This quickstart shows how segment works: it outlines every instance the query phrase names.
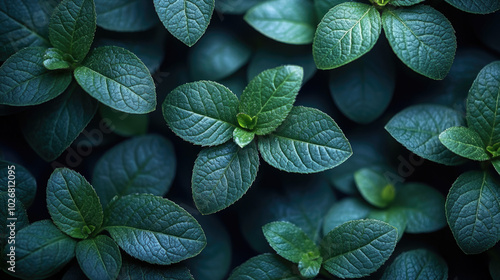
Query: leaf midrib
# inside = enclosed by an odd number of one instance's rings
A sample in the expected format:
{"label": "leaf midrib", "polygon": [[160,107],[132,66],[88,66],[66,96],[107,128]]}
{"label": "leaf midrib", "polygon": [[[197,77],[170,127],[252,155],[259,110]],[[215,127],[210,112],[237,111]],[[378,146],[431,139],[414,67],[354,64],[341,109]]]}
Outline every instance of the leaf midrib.
{"label": "leaf midrib", "polygon": [[166,236],[178,239],[196,242],[199,243],[203,243],[205,242],[196,239],[192,239],[184,237],[182,237],[174,235],[152,230],[129,226],[123,225],[115,225],[111,226],[106,226],[101,228],[101,230],[107,230],[109,233],[109,229],[126,229],[132,231],[139,231]]}

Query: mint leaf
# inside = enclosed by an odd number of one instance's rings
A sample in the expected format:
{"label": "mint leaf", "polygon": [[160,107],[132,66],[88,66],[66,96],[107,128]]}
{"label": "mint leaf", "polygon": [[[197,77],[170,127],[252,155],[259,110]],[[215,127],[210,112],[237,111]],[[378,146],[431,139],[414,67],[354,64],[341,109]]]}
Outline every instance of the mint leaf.
{"label": "mint leaf", "polygon": [[45,48],[39,47],[28,47],[19,51],[7,59],[0,67],[0,104],[4,104],[14,106],[25,106],[41,104],[56,97],[64,91],[72,81],[71,72],[61,71],[50,71],[43,66],[43,57],[45,52]]}
{"label": "mint leaf", "polygon": [[74,238],[85,239],[95,230],[100,228],[103,220],[103,211],[97,195],[92,187],[83,176],[76,172],[65,168],[59,168],[52,173],[47,184],[47,207],[54,223],[61,231]]}
{"label": "mint leaf", "polygon": [[487,14],[492,13],[500,9],[500,2],[493,0],[477,0],[473,1],[459,0],[444,0],[449,4],[463,11],[476,14]]}
{"label": "mint leaf", "polygon": [[238,113],[236,116],[239,126],[242,128],[250,130],[253,130],[257,124],[258,117],[256,116],[252,117],[244,113]]}
{"label": "mint leaf", "polygon": [[243,92],[240,98],[239,109],[239,113],[244,113],[253,118],[257,118],[257,122],[253,130],[258,135],[264,135],[273,131],[280,125],[290,112],[301,85],[303,77],[303,69],[298,66],[288,65],[267,70],[262,72],[253,79],[250,82]]}
{"label": "mint leaf", "polygon": [[168,94],[162,105],[163,115],[169,127],[180,137],[185,140],[198,145],[209,146],[222,144],[232,138],[233,131],[237,124],[236,116],[238,112],[238,98],[226,87],[217,83],[209,81],[199,81],[181,85]]}
{"label": "mint leaf", "polygon": [[235,128],[235,129],[233,132],[233,138],[235,143],[242,148],[243,148],[251,142],[254,138],[255,134],[246,130],[239,128]]}
{"label": "mint leaf", "polygon": [[500,240],[500,187],[487,172],[470,171],[461,175],[454,183],[450,191],[446,200],[446,216],[450,227],[459,247],[467,254],[477,254],[487,250]]}
{"label": "mint leaf", "polygon": [[313,55],[317,68],[325,70],[339,67],[352,61],[360,57],[369,51],[375,44],[380,34],[382,25],[380,15],[374,6],[361,3],[349,2],[340,4],[332,8],[323,18],[319,24],[316,31],[313,43]]}
{"label": "mint leaf", "polygon": [[492,160],[492,164],[499,175],[500,175],[500,158],[497,158]]}
{"label": "mint leaf", "polygon": [[158,135],[147,135],[136,137],[123,142],[108,150],[98,161],[95,166],[92,179],[92,183],[101,202],[104,207],[116,196],[122,196],[135,193],[149,193],[155,195],[162,196],[166,194],[170,188],[175,175],[176,167],[176,158],[174,149],[170,141]]}
{"label": "mint leaf", "polygon": [[293,107],[287,118],[279,128],[269,135],[259,139],[259,150],[264,160],[271,165],[277,168],[288,172],[307,173],[318,172],[335,167],[345,161],[352,153],[350,145],[343,133],[334,120],[324,113],[316,109],[304,107]]}
{"label": "mint leaf", "polygon": [[464,162],[464,159],[455,154],[446,148],[439,140],[439,134],[450,127],[459,126],[464,124],[463,118],[459,112],[443,106],[437,105],[423,104],[425,105],[415,105],[407,108],[397,114],[386,124],[385,128],[391,135],[395,139],[412,152],[426,159],[439,163],[447,165],[458,165]]}
{"label": "mint leaf", "polygon": [[43,58],[43,64],[48,70],[52,70],[65,69],[71,68],[71,60],[72,60],[69,55],[68,55],[56,48],[48,48],[45,52]]}
{"label": "mint leaf", "polygon": [[97,25],[105,29],[120,32],[134,32],[147,30],[155,26],[158,22],[153,3],[151,1],[137,0],[115,0],[111,1],[107,0],[94,0],[97,14]]}
{"label": "mint leaf", "polygon": [[116,279],[120,271],[122,262],[121,253],[117,244],[109,237],[104,235],[100,235],[93,238],[79,241],[76,246],[76,258],[82,270],[89,279]]}
{"label": "mint leaf", "polygon": [[485,148],[482,140],[479,134],[472,129],[465,127],[452,127],[447,129],[440,134],[439,137],[440,142],[453,152],[461,156],[472,160],[483,161],[489,160],[489,156]]}
{"label": "mint leaf", "polygon": [[61,95],[55,99],[27,111],[21,123],[21,129],[25,138],[28,143],[38,155],[48,162],[55,160],[58,157],[68,148],[89,123],[95,114],[97,107],[97,101],[87,94],[75,83],[74,83]]}
{"label": "mint leaf", "polygon": [[49,38],[52,46],[72,56],[76,61],[81,62],[86,56],[89,51],[92,44],[96,27],[96,14],[93,0],[63,0],[54,10],[49,22]]}
{"label": "mint leaf", "polygon": [[398,242],[402,237],[405,231],[407,226],[407,220],[406,213],[400,209],[396,207],[392,207],[384,210],[372,210],[367,218],[369,219],[373,219],[385,222],[391,225],[397,229],[398,235]]}
{"label": "mint leaf", "polygon": [[319,255],[319,253],[318,252],[318,256],[315,254],[309,253],[304,255],[298,264],[298,268],[301,275],[306,278],[310,278],[314,277],[318,275],[321,268],[322,263],[322,259]]}
{"label": "mint leaf", "polygon": [[388,3],[391,5],[396,6],[410,6],[415,5],[419,3],[424,2],[424,0],[392,0]]}
{"label": "mint leaf", "polygon": [[394,200],[396,193],[395,187],[389,182],[387,180],[385,176],[379,172],[368,168],[363,168],[358,171],[354,174],[354,178],[359,191],[364,198],[371,204],[375,206],[383,208],[387,206]]}
{"label": "mint leaf", "polygon": [[139,264],[130,260],[128,261],[125,259],[123,262],[121,271],[117,279],[138,280],[162,279],[171,280],[194,280],[194,279],[190,272],[186,267],[182,266],[173,265],[165,266],[149,265]]}
{"label": "mint leaf", "polygon": [[325,236],[332,230],[338,226],[350,221],[355,220],[363,219],[367,218],[373,209],[373,208],[362,200],[358,198],[354,197],[347,197],[333,204],[324,217],[322,234]]}
{"label": "mint leaf", "polygon": [[274,0],[261,3],[255,6],[246,13],[244,17],[245,21],[258,31],[268,37],[277,41],[290,44],[308,44],[312,42],[316,26],[316,19],[313,5],[309,1],[295,0]]}
{"label": "mint leaf", "polygon": [[277,255],[267,253],[269,254],[262,254],[254,257],[248,260],[244,263],[233,270],[228,280],[251,279],[285,280],[298,280],[302,279],[299,275],[295,274],[290,264]]}
{"label": "mint leaf", "polygon": [[148,131],[149,117],[145,114],[131,114],[123,112],[118,111],[105,105],[101,103],[99,107],[99,113],[102,118],[107,120],[110,125],[110,129],[115,133],[121,136],[127,137],[143,135]]}
{"label": "mint leaf", "polygon": [[191,48],[200,38],[201,38],[208,26],[214,9],[214,0],[153,0],[156,11],[165,28],[175,37]]}
{"label": "mint leaf", "polygon": [[[321,254],[324,260],[323,267],[329,272],[337,277],[346,278],[359,278],[373,273],[385,263],[392,253],[396,245],[397,239],[397,230],[392,226],[384,222],[376,220],[355,220],[343,224],[335,228],[326,235],[323,239],[320,246]],[[363,232],[363,235],[355,234]]]}
{"label": "mint leaf", "polygon": [[[16,200],[18,200],[27,208],[31,205],[35,197],[37,189],[37,185],[36,180],[30,172],[25,168],[19,164],[3,160],[0,160],[0,192],[8,193],[9,187],[13,182],[9,184],[9,180],[13,178],[12,177],[9,179],[9,174],[15,173],[15,194]],[[6,208],[1,211],[8,210]]]}
{"label": "mint leaf", "polygon": [[444,280],[448,279],[448,268],[446,262],[438,255],[431,251],[424,249],[417,249],[415,250],[407,251],[398,255],[394,261],[387,267],[381,279],[386,280],[395,279],[393,280],[402,279],[411,279],[420,280],[429,279]]}
{"label": "mint leaf", "polygon": [[77,81],[83,89],[96,99],[108,106],[120,111],[136,114],[141,114],[150,112],[154,110],[156,106],[156,99],[155,86],[149,71],[139,58],[129,51],[119,47],[109,47],[107,46],[94,49],[83,63],[83,65],[75,69],[74,74]]}
{"label": "mint leaf", "polygon": [[382,21],[385,34],[393,50],[402,62],[417,73],[436,80],[441,80],[445,78],[449,71],[452,65],[457,45],[453,27],[445,16],[430,6],[422,5],[418,5],[402,9],[386,9],[382,14]]}
{"label": "mint leaf", "polygon": [[211,214],[226,208],[241,198],[246,192],[252,184],[256,177],[259,164],[259,160],[257,148],[255,142],[251,143],[244,148],[241,148],[231,141],[219,146],[203,149],[199,154],[194,164],[192,179],[192,186],[193,198],[197,208],[202,214]]}

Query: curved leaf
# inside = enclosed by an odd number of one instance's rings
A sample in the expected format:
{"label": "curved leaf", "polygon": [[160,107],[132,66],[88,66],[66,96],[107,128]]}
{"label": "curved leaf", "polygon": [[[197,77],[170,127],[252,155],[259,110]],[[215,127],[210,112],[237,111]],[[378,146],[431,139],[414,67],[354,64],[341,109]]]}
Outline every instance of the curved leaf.
{"label": "curved leaf", "polygon": [[228,280],[250,279],[287,280],[298,280],[302,279],[299,275],[295,274],[291,265],[277,255],[273,254],[262,254],[248,260],[244,263],[233,270]]}
{"label": "curved leaf", "polygon": [[[15,195],[16,199],[20,201],[27,208],[31,205],[35,197],[37,189],[37,185],[36,180],[33,176],[27,169],[20,165],[15,163],[3,160],[0,160],[0,192],[4,192],[8,193],[10,184],[12,187],[12,182],[9,184],[9,180],[14,179],[15,181]],[[9,178],[9,170],[13,170],[10,172],[14,177]]]}
{"label": "curved leaf", "polygon": [[451,5],[463,11],[476,14],[485,14],[492,13],[500,9],[500,2],[495,0],[476,0],[472,1],[462,0],[444,0]]}
{"label": "curved leaf", "polygon": [[76,257],[82,270],[89,279],[107,279],[112,280],[116,279],[120,271],[122,263],[121,253],[117,244],[109,237],[104,235],[100,235],[93,238],[79,241],[76,246]]}
{"label": "curved leaf", "polygon": [[392,207],[387,209],[381,210],[372,210],[367,218],[369,219],[373,219],[388,223],[397,229],[398,235],[398,242],[402,237],[405,231],[407,226],[407,218],[405,212],[396,207]]}
{"label": "curved leaf", "polygon": [[485,161],[490,158],[485,148],[482,140],[479,134],[473,130],[466,127],[452,127],[447,129],[440,134],[439,137],[440,142],[453,152],[463,157],[473,160],[481,161]]}
{"label": "curved leaf", "polygon": [[362,168],[354,173],[355,182],[362,196],[371,204],[375,206],[383,208],[387,206],[394,200],[396,191],[394,187],[386,178],[381,172],[378,172],[369,168]]}
{"label": "curved leaf", "polygon": [[418,249],[405,252],[397,256],[395,260],[386,269],[381,279],[386,280],[395,279],[393,280],[402,279],[407,279],[420,280],[429,279],[444,280],[448,279],[448,268],[446,262],[438,255],[430,251],[423,249]]}
{"label": "curved leaf", "polygon": [[158,22],[154,7],[153,2],[149,0],[111,0],[113,1],[105,0],[94,0],[97,14],[97,25],[105,29],[114,31],[125,32],[134,32],[147,30],[155,26]]}
{"label": "curved leaf", "polygon": [[347,197],[333,204],[324,217],[323,226],[322,230],[324,237],[331,231],[338,226],[350,221],[355,220],[363,219],[367,218],[371,211],[373,210],[371,206],[367,204],[362,200],[358,198],[354,197]]}

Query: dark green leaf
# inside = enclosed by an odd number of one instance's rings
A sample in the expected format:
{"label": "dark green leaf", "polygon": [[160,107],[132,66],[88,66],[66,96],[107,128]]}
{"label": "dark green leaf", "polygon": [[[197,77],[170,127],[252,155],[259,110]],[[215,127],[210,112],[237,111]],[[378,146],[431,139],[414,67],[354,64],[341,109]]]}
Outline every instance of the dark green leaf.
{"label": "dark green leaf", "polygon": [[381,279],[386,280],[395,279],[393,280],[402,279],[407,279],[422,280],[429,279],[444,280],[448,279],[448,268],[446,262],[438,255],[430,251],[423,249],[418,249],[416,250],[408,251],[401,254],[397,257],[385,271]]}
{"label": "dark green leaf", "polygon": [[131,114],[123,112],[118,111],[105,105],[101,104],[99,107],[99,112],[102,119],[108,120],[111,130],[118,135],[126,137],[143,135],[147,133],[149,120],[148,115],[144,114]]}
{"label": "dark green leaf", "polygon": [[440,142],[444,145],[450,150],[458,155],[472,160],[483,161],[487,160],[490,158],[485,148],[482,140],[480,136],[477,132],[472,129],[465,127],[451,127],[442,132],[439,136]]}
{"label": "dark green leaf", "polygon": [[386,177],[380,172],[367,168],[363,168],[354,173],[354,178],[359,191],[364,198],[371,204],[375,206],[383,208],[390,204],[394,200],[396,193],[394,185],[387,181]]}
{"label": "dark green leaf", "polygon": [[[15,194],[16,200],[18,200],[27,208],[31,205],[35,197],[36,192],[37,188],[36,180],[33,176],[27,169],[22,166],[18,164],[14,163],[8,161],[0,160],[0,192],[4,192],[9,193],[9,186],[15,185]],[[14,181],[9,184],[9,180]]]}
{"label": "dark green leaf", "polygon": [[103,235],[96,236],[98,237],[80,241],[76,244],[76,257],[82,270],[89,279],[107,279],[112,280],[116,279],[120,271],[122,263],[121,253],[117,244],[110,237]]}
{"label": "dark green leaf", "polygon": [[476,14],[485,14],[492,13],[500,9],[500,2],[496,0],[476,0],[472,1],[462,0],[444,0],[451,5],[463,11]]}
{"label": "dark green leaf", "polygon": [[379,220],[387,223],[393,226],[397,229],[398,233],[398,240],[400,240],[407,227],[407,218],[405,212],[398,208],[394,207],[395,208],[391,208],[384,210],[372,210],[367,218]]}
{"label": "dark green leaf", "polygon": [[105,29],[114,31],[125,32],[132,32],[143,31],[153,27],[158,23],[158,21],[152,1],[148,0],[94,0],[97,14],[97,25]]}
{"label": "dark green leaf", "polygon": [[43,64],[48,70],[52,70],[65,69],[71,68],[71,57],[63,52],[56,48],[48,48],[45,52],[43,58]]}
{"label": "dark green leaf", "polygon": [[275,254],[262,254],[248,260],[244,263],[233,270],[228,280],[250,279],[283,280],[298,280],[303,279],[293,271],[293,266]]}
{"label": "dark green leaf", "polygon": [[425,1],[423,0],[391,0],[389,3],[394,6],[411,6]]}
{"label": "dark green leaf", "polygon": [[323,236],[327,235],[330,231],[344,223],[349,221],[363,219],[367,218],[371,211],[373,210],[371,206],[367,204],[359,198],[349,197],[335,203],[329,210],[324,217],[323,226]]}
{"label": "dark green leaf", "polygon": [[243,148],[251,142],[254,138],[255,134],[246,130],[239,128],[235,128],[235,129],[233,133],[233,138],[235,143],[242,148]]}

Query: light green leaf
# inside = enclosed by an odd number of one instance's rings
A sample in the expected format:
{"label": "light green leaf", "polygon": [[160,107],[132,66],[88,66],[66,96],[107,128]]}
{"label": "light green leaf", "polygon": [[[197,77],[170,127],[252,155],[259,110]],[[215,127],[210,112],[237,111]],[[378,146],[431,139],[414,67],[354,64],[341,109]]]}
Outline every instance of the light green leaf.
{"label": "light green leaf", "polygon": [[477,14],[487,14],[492,13],[500,9],[500,2],[496,0],[476,0],[472,1],[462,0],[444,0],[448,3],[456,8],[466,12]]}
{"label": "light green leaf", "polygon": [[254,133],[237,127],[234,131],[233,134],[233,138],[235,143],[238,144],[239,147],[243,148],[247,145],[253,140],[255,135]]}
{"label": "light green leaf", "polygon": [[391,208],[383,210],[372,210],[367,218],[382,221],[387,223],[393,226],[397,229],[398,235],[398,241],[402,238],[404,232],[405,232],[407,225],[407,220],[406,213],[399,208],[395,207],[396,208]]}
{"label": "light green leaf", "polygon": [[362,196],[370,203],[375,206],[383,208],[387,206],[394,200],[396,193],[395,186],[388,182],[385,176],[379,172],[368,168],[363,168],[354,173],[355,182]]}
{"label": "light green leaf", "polygon": [[451,127],[442,132],[439,136],[439,141],[444,145],[450,150],[458,155],[472,160],[483,161],[489,160],[490,157],[486,151],[482,140],[479,134],[472,129],[465,127]]}
{"label": "light green leaf", "polygon": [[131,194],[113,200],[106,209],[103,230],[107,230],[119,246],[128,254],[140,260],[153,264],[167,265],[181,261],[199,254],[206,244],[206,238],[202,229],[196,220],[185,210],[171,201],[158,196],[147,194]]}
{"label": "light green leaf", "polygon": [[[321,254],[324,260],[323,267],[329,272],[337,277],[346,278],[359,278],[373,273],[385,263],[392,253],[396,245],[397,239],[397,229],[390,225],[384,222],[376,220],[355,220],[343,224],[335,228],[324,237],[321,243]],[[354,234],[356,233],[363,233],[362,235]]]}
{"label": "light green leaf", "polygon": [[244,113],[238,113],[236,116],[238,123],[240,127],[246,129],[253,130],[257,124],[258,117],[256,116],[252,117]]}
{"label": "light green leaf", "polygon": [[[37,189],[36,179],[33,176],[28,170],[19,164],[3,160],[0,160],[0,192],[4,192],[9,193],[9,186],[15,185],[15,194],[16,200],[18,200],[27,208],[31,205],[35,197]],[[16,182],[8,182],[14,180]]]}
{"label": "light green leaf", "polygon": [[68,87],[72,79],[70,71],[51,71],[45,68],[43,64],[45,48],[39,47],[29,47],[21,50],[7,59],[0,67],[0,104],[15,106],[25,106],[41,104],[58,96]]}
{"label": "light green leaf", "polygon": [[27,111],[21,123],[21,129],[26,140],[35,152],[47,162],[53,161],[63,153],[80,134],[92,119],[97,109],[97,102],[74,83],[61,95],[55,99]]}
{"label": "light green leaf", "polygon": [[373,208],[360,199],[355,197],[347,197],[333,204],[333,205],[329,210],[324,217],[323,226],[323,235],[325,236],[332,230],[338,226],[350,221],[355,220],[364,219],[368,217]]}
{"label": "light green leaf", "polygon": [[291,264],[274,254],[262,254],[248,260],[244,263],[233,270],[228,280],[251,279],[281,280],[298,280],[303,279],[293,271]]}
{"label": "light green leaf", "polygon": [[43,58],[43,65],[49,70],[67,69],[72,67],[71,66],[72,58],[68,55],[56,48],[48,48],[45,52]]}
{"label": "light green leaf", "polygon": [[148,265],[141,262],[134,261],[130,259],[131,260],[124,260],[122,266],[120,273],[117,279],[124,280],[149,280],[153,279],[176,280],[194,280],[188,268],[178,265],[159,266],[157,265]]}
{"label": "light green leaf", "polygon": [[239,109],[239,113],[244,113],[253,118],[258,117],[254,132],[258,135],[264,135],[273,131],[282,123],[289,113],[292,107],[301,85],[303,77],[303,69],[299,66],[288,65],[267,70],[262,72],[250,81],[240,98]]}
{"label": "light green leaf", "polygon": [[500,158],[497,158],[492,160],[492,164],[495,169],[500,176]]}
{"label": "light green leaf", "polygon": [[371,49],[375,44],[380,34],[382,25],[380,15],[375,6],[362,3],[349,2],[340,4],[332,8],[323,18],[319,24],[315,34],[313,45],[313,55],[317,68],[325,70],[338,67],[348,63],[360,57]]}
{"label": "light green leaf", "polygon": [[389,4],[395,6],[412,6],[425,1],[426,0],[390,0]]}
{"label": "light green leaf", "polygon": [[92,44],[96,27],[96,16],[94,0],[63,0],[54,10],[49,23],[49,38],[52,46],[72,56],[76,61],[81,62],[86,56],[89,51]]}
{"label": "light green leaf", "polygon": [[102,225],[103,219],[103,210],[96,192],[83,176],[76,172],[66,168],[59,168],[52,173],[47,184],[47,207],[54,223],[61,231],[74,238],[85,239]]}
{"label": "light green leaf", "polygon": [[148,0],[94,0],[97,14],[97,25],[105,29],[120,32],[132,32],[143,31],[152,28],[158,23],[158,19],[152,1]]}
{"label": "light green leaf", "polygon": [[439,140],[439,134],[450,127],[459,126],[463,126],[464,122],[463,118],[459,112],[443,106],[426,104],[424,105],[415,105],[407,108],[397,114],[386,124],[385,128],[395,139],[412,152],[426,159],[439,163],[447,165],[459,165],[466,160],[447,149]]}
{"label": "light green leaf", "polygon": [[491,146],[487,146],[486,148],[486,151],[494,158],[499,157],[500,155],[500,143],[497,143]]}
{"label": "light green leaf", "polygon": [[322,262],[322,258],[318,255],[311,253],[307,253],[309,254],[304,254],[302,258],[298,264],[298,268],[301,275],[306,278],[312,278],[318,275],[321,268]]}
{"label": "light green leaf", "polygon": [[407,251],[397,256],[395,260],[387,267],[381,279],[384,280],[410,279],[417,280],[433,279],[440,280],[444,280],[448,279],[448,268],[446,262],[438,255],[426,249],[417,249],[415,250]]}
{"label": "light green leaf", "polygon": [[175,37],[191,48],[200,38],[201,38],[208,26],[214,9],[214,0],[153,0],[157,14],[168,31]]}
{"label": "light green leaf", "polygon": [[435,80],[441,80],[445,78],[449,71],[452,65],[457,45],[456,39],[452,25],[444,15],[430,6],[422,5],[418,5],[402,9],[386,9],[382,14],[382,21],[385,34],[393,50],[399,58],[411,69],[420,74]]}
{"label": "light green leaf", "polygon": [[500,240],[500,187],[487,172],[470,171],[461,175],[454,183],[450,191],[446,200],[446,216],[450,227],[459,247],[467,254],[477,254],[487,250]]}
{"label": "light green leaf", "polygon": [[110,129],[115,133],[121,136],[127,137],[143,135],[148,131],[149,117],[145,114],[131,114],[123,112],[118,111],[105,105],[101,103],[99,107],[99,113],[102,118],[103,119],[107,120],[110,125]]}
{"label": "light green leaf", "polygon": [[97,48],[93,50],[81,66],[75,69],[74,74],[75,78],[82,88],[92,96],[104,104],[117,110],[129,113],[138,114],[147,113],[155,110],[156,104],[156,95],[154,83],[149,71],[139,58],[129,51],[119,47],[110,47],[106,46]]}
{"label": "light green leaf", "polygon": [[238,111],[238,98],[226,87],[217,83],[209,81],[199,81],[181,85],[168,94],[162,105],[163,115],[169,127],[180,137],[185,140],[198,145],[209,146],[222,144],[232,138],[234,128],[238,126],[236,118]]}
{"label": "light green leaf", "polygon": [[117,244],[109,237],[105,235],[99,235],[94,238],[79,241],[76,246],[76,258],[82,270],[89,279],[106,279],[113,280],[117,278],[121,268],[122,262],[121,253]]}
{"label": "light green leaf", "polygon": [[352,150],[348,141],[343,133],[334,120],[324,113],[316,109],[303,107],[293,107],[287,118],[279,128],[270,135],[260,138],[258,142],[261,155],[266,162],[277,168],[288,172],[307,173],[318,172],[335,167],[345,161],[352,154]]}
{"label": "light green leaf", "polygon": [[309,1],[297,0],[274,0],[264,2],[253,7],[244,16],[245,21],[258,31],[268,37],[277,41],[290,44],[308,44],[312,42],[316,26],[316,20],[314,6]]}
{"label": "light green leaf", "polygon": [[192,182],[192,189],[194,202],[199,211],[203,214],[211,214],[226,208],[241,198],[247,191],[255,179],[257,174],[259,163],[258,151],[255,142],[251,143],[244,148],[240,148],[236,143],[229,142],[219,146],[203,149],[198,156],[193,169]]}

